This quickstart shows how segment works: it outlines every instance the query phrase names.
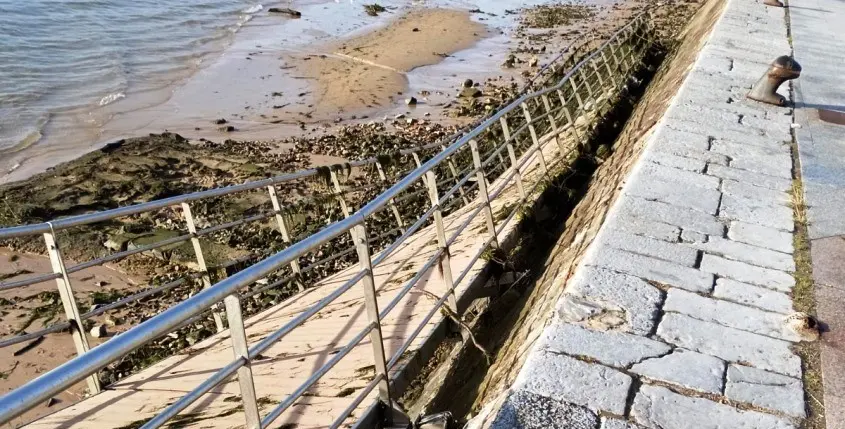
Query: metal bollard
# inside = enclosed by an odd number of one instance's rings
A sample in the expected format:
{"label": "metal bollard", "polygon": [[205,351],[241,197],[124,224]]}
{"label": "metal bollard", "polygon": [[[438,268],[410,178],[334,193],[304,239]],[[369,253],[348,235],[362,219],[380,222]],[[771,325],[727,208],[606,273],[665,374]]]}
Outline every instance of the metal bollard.
{"label": "metal bollard", "polygon": [[794,79],[799,77],[802,69],[800,65],[790,56],[780,56],[772,62],[771,66],[765,74],[760,78],[747,95],[749,99],[780,106],[786,106],[787,102],[786,98],[777,94],[777,90],[783,82]]}
{"label": "metal bollard", "polygon": [[778,7],[784,7],[784,4],[779,0],[766,0],[762,3],[767,6]]}

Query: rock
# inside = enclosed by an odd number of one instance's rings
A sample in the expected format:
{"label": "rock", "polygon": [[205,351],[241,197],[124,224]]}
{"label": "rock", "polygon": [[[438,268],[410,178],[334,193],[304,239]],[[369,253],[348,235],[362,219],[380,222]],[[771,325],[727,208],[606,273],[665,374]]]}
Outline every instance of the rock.
{"label": "rock", "polygon": [[278,13],[287,15],[293,17],[298,18],[302,16],[301,12],[288,8],[280,8],[274,7],[268,9],[268,12],[273,13]]}
{"label": "rock", "polygon": [[105,281],[96,281],[98,282],[94,282],[94,285],[98,287],[104,287],[109,285],[109,283]]}
{"label": "rock", "polygon": [[528,65],[533,68],[538,66],[539,64],[539,58],[537,57],[532,57]]}
{"label": "rock", "polygon": [[419,28],[414,28],[413,27],[412,32],[418,32],[420,31]]}
{"label": "rock", "polygon": [[230,125],[226,126],[225,126],[218,128],[219,131],[224,132],[232,132],[236,131],[236,128],[234,126]]}
{"label": "rock", "polygon": [[378,16],[378,13],[387,11],[386,10],[386,8],[376,3],[372,4],[366,4],[364,5],[365,11],[369,16]]}
{"label": "rock", "polygon": [[417,105],[417,100],[415,97],[411,97],[405,100],[406,104],[410,106],[414,106]]}
{"label": "rock", "polygon": [[459,94],[460,99],[461,98],[477,98],[482,96],[482,91],[477,88],[473,87],[469,87],[461,90]]}
{"label": "rock", "polygon": [[472,79],[466,79],[463,84],[464,89],[465,88],[469,88],[473,87],[474,83]]}
{"label": "rock", "polygon": [[52,397],[46,402],[46,406],[49,407],[51,407],[56,404],[60,402],[59,400],[53,397]]}
{"label": "rock", "polygon": [[512,54],[510,54],[506,59],[503,64],[503,67],[508,68],[513,68],[518,61],[517,61],[516,57]]}
{"label": "rock", "polygon": [[606,365],[624,368],[648,358],[663,356],[671,351],[671,347],[664,343],[641,336],[611,331],[597,331],[566,323],[549,326],[545,329],[543,335],[539,341],[539,348],[556,353],[584,357],[600,362]]}
{"label": "rock", "polygon": [[802,341],[815,341],[819,339],[819,325],[813,317],[803,312],[797,312],[788,316],[785,320],[786,327],[799,336]]}
{"label": "rock", "polygon": [[105,325],[101,324],[102,325],[96,325],[91,329],[90,333],[92,337],[96,338],[100,338],[104,337],[108,335],[107,330]]}
{"label": "rock", "polygon": [[228,121],[226,119],[220,118],[222,119],[216,119],[218,120],[214,121],[215,124],[220,125],[226,124]]}

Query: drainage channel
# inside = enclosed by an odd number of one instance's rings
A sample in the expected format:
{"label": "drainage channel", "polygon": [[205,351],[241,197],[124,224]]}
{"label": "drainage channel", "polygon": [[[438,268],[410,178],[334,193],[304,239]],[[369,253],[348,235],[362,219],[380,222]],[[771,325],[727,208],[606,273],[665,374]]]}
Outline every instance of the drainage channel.
{"label": "drainage channel", "polygon": [[[524,210],[518,229],[518,239],[506,249],[491,253],[487,258],[490,262],[490,279],[485,288],[486,294],[473,302],[465,315],[464,329],[454,329],[453,334],[437,348],[433,357],[410,384],[400,402],[408,416],[420,416],[424,414],[439,413],[436,418],[456,418],[448,427],[461,427],[480,398],[491,363],[499,359],[510,334],[519,324],[524,314],[531,309],[532,293],[541,280],[547,262],[553,257],[560,239],[570,228],[576,208],[588,197],[597,172],[613,152],[620,135],[663,61],[667,51],[661,43],[655,43],[650,49],[642,65],[629,79],[625,90],[612,104],[608,111],[590,128],[577,157],[566,167],[556,172],[534,204]],[[468,335],[465,328],[471,328],[472,333]]]}

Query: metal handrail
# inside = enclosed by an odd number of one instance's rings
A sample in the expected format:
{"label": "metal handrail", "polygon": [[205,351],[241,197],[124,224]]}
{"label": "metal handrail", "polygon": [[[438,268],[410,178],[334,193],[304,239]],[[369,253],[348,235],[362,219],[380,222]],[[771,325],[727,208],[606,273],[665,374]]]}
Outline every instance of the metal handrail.
{"label": "metal handrail", "polygon": [[[533,146],[524,152],[519,164],[511,157],[510,174],[504,177],[501,187],[489,195],[480,156],[474,140],[513,111],[521,112],[526,101],[538,99],[572,84],[572,78],[581,67],[628,32],[638,33],[647,22],[642,14],[615,33],[594,52],[579,62],[554,85],[519,97],[402,178],[348,217],[336,222],[239,272],[204,289],[144,322],[14,390],[0,397],[0,422],[6,422],[91,375],[127,354],[168,333],[224,301],[236,358],[152,420],[144,424],[144,428],[158,427],[217,385],[237,373],[248,427],[266,427],[369,334],[374,349],[376,364],[376,376],[362,396],[379,386],[379,400],[390,401],[388,370],[394,367],[417,335],[443,305],[454,306],[454,289],[471,271],[473,264],[489,246],[496,243],[498,232],[515,217],[518,207],[514,208],[501,228],[496,228],[490,210],[490,199],[500,195],[510,181],[516,182],[517,174],[535,154],[545,171],[542,147],[552,140],[539,141],[532,127],[542,119],[549,121],[554,116],[550,110],[531,119],[525,109],[526,127],[531,130]],[[382,261],[413,233],[407,230],[375,259],[370,255],[365,221],[419,182],[429,187],[433,207],[413,227],[416,232],[431,215],[435,217],[441,249],[433,254],[425,265],[430,268],[442,257],[449,257],[448,247],[471,222],[464,222],[449,240],[445,238],[437,185],[433,169],[445,163],[460,150],[472,147],[475,166],[446,193],[452,197],[473,175],[477,175],[480,204],[469,216],[470,221],[486,210],[489,238],[454,282],[448,272],[448,289],[411,336],[389,360],[384,356],[380,320],[393,309],[401,297],[395,299],[380,313],[375,300],[373,265]],[[370,321],[349,343],[290,395],[262,419],[258,414],[249,363],[272,345],[360,282],[364,282],[365,301]],[[247,347],[240,309],[239,290],[298,260],[302,256],[345,234],[351,234],[362,268],[341,286],[252,347]],[[275,185],[284,182],[318,174],[317,168],[260,181],[190,194],[112,210],[60,219],[46,223],[0,229],[0,239],[40,233],[53,234],[58,230],[163,208],[192,201]],[[511,138],[493,148],[490,157],[500,154],[515,139]],[[192,241],[198,234],[188,211],[187,215]],[[644,54],[629,47],[626,60],[637,61],[633,56]],[[421,270],[407,283],[412,286],[422,277]],[[355,408],[351,407],[335,422],[334,428]],[[359,166],[379,161],[372,159],[350,163]],[[415,149],[420,150],[436,148],[438,143]],[[558,109],[568,109],[559,92],[562,104]],[[404,286],[400,295],[406,294],[410,287]],[[531,189],[536,190],[540,184],[539,180]],[[364,400],[360,394],[355,405]],[[519,201],[527,201],[526,194]],[[63,268],[62,277],[68,276]]]}

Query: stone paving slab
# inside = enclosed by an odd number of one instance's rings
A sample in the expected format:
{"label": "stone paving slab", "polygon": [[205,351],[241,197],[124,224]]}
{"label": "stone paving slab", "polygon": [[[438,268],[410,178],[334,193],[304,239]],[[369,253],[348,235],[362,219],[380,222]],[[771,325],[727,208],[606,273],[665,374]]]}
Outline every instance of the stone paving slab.
{"label": "stone paving slab", "polygon": [[721,278],[716,281],[716,286],[713,293],[714,297],[734,302],[748,306],[783,314],[788,314],[793,312],[792,301],[789,295],[766,288],[745,283],[738,282],[727,278]]}
{"label": "stone paving slab", "polygon": [[671,354],[661,357],[646,359],[630,368],[631,372],[644,376],[650,379],[674,384],[687,389],[691,389],[707,393],[720,394],[724,388],[725,362],[716,357],[678,348]]}
{"label": "stone paving slab", "polygon": [[[744,98],[748,89],[764,73],[776,52],[789,52],[783,9],[766,8],[758,0],[728,0],[725,12],[634,169],[595,240],[566,286],[552,321],[535,344],[516,384],[533,392],[614,415],[602,417],[601,429],[660,428],[742,428],[769,429],[798,427],[803,415],[802,362],[791,348],[800,339],[784,326],[784,318],[792,312],[791,292],[794,280],[791,140],[792,109],[755,103]],[[620,414],[619,395],[630,381],[626,407]]]}
{"label": "stone paving slab", "polygon": [[589,321],[604,312],[620,312],[626,321],[625,325],[617,326],[618,330],[644,336],[654,331],[659,307],[662,300],[661,292],[655,287],[638,277],[593,267],[582,267],[575,275],[568,285],[564,298],[558,303],[557,314],[563,321],[576,323]]}
{"label": "stone paving slab", "polygon": [[631,412],[637,423],[650,428],[661,429],[722,429],[726,428],[737,429],[792,429],[796,427],[786,419],[761,412],[740,410],[733,407],[706,399],[681,395],[663,387],[644,385],[637,394]]}
{"label": "stone paving slab", "polygon": [[741,330],[710,322],[700,320],[676,313],[665,314],[657,330],[657,336],[663,340],[674,345],[713,356],[732,362],[743,362],[752,366],[796,377],[801,375],[801,361],[790,349],[790,342]]}
{"label": "stone paving slab", "polygon": [[514,384],[514,389],[523,389],[541,395],[585,406],[595,411],[603,411],[621,415],[625,413],[625,407],[632,379],[629,375],[602,365],[590,363],[557,353],[542,350],[533,352],[524,365]]}
{"label": "stone paving slab", "polygon": [[804,393],[801,381],[795,378],[785,376],[750,367],[731,364],[728,369],[725,395],[730,399],[750,403],[756,406],[779,411],[792,416],[802,418],[806,416],[804,400]]}

